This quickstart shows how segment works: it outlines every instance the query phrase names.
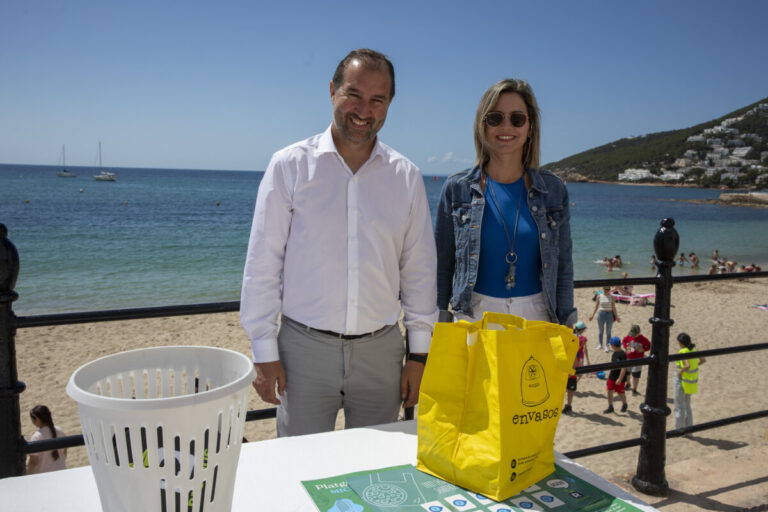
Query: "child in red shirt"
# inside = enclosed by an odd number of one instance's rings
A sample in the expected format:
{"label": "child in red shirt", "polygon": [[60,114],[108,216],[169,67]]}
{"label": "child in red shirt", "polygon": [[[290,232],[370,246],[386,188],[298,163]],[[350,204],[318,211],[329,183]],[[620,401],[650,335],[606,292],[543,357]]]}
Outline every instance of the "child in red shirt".
{"label": "child in red shirt", "polygon": [[[628,360],[644,358],[646,352],[650,351],[651,345],[650,341],[640,333],[640,326],[635,324],[631,328],[628,335],[621,341]],[[626,386],[626,390],[632,390],[633,396],[638,395],[638,387],[639,379],[641,375],[642,366],[638,366],[629,367],[628,372],[631,377],[631,385]]]}

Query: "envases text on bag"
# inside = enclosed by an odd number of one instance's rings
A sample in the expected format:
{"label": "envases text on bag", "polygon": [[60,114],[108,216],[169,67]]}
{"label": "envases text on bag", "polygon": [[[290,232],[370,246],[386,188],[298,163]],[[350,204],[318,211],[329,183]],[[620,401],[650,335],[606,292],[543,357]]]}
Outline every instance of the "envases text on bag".
{"label": "envases text on bag", "polygon": [[568,327],[547,322],[531,321],[512,315],[486,313],[479,322],[436,323],[433,333],[428,363],[422,379],[418,412],[418,469],[499,501],[513,496],[554,471],[554,438],[567,383],[578,348],[578,339]]}

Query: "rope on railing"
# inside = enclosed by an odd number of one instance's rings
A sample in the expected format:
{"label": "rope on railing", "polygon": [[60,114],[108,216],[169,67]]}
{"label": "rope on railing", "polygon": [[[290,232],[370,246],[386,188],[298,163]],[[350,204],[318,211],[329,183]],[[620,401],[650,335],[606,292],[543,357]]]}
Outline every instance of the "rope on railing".
{"label": "rope on railing", "polygon": [[16,317],[16,323],[17,328],[49,326],[110,321],[165,317],[215,313],[232,312],[239,311],[239,300],[230,302],[210,303],[188,305],[166,306],[99,311],[67,313]]}

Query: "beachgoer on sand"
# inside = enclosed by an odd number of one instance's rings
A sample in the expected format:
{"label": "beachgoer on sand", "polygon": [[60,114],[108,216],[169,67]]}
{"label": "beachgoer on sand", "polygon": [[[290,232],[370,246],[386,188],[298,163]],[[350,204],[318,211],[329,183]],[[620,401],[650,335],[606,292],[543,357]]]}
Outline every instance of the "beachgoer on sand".
{"label": "beachgoer on sand", "polygon": [[[338,409],[344,409],[346,428],[397,421],[400,407],[416,405],[433,326],[439,316],[436,304],[436,251],[424,182],[416,166],[376,138],[395,93],[394,69],[388,58],[377,51],[362,49],[350,52],[338,65],[329,87],[333,114],[331,126],[324,132],[284,148],[273,155],[258,190],[242,285],[240,320],[250,340],[257,377],[253,384],[262,400],[277,405],[277,436],[299,435],[334,430]],[[403,366],[406,345],[397,323],[402,307],[410,352]]]}
{"label": "beachgoer on sand", "polygon": [[[589,357],[587,343],[587,338],[583,334],[587,328],[584,322],[578,321],[574,327],[574,334],[578,335],[579,345],[579,349],[575,358],[573,368],[575,369],[583,366],[585,361],[587,365],[591,364]],[[574,393],[577,389],[578,379],[579,381],[583,375],[573,375],[568,377],[566,389],[566,404],[563,406],[562,413],[568,415],[573,415],[572,402]]]}
{"label": "beachgoer on sand", "polygon": [[589,320],[593,320],[595,313],[598,313],[598,339],[597,350],[603,349],[603,335],[606,334],[605,352],[609,352],[608,341],[611,337],[611,332],[614,321],[618,322],[619,318],[616,310],[614,297],[610,293],[610,286],[603,287],[602,293],[597,296],[597,300],[592,314],[590,315]]}
{"label": "beachgoer on sand", "polygon": [[[618,285],[611,290],[611,293],[629,297],[632,295],[633,286],[624,284],[625,285]],[[622,278],[627,279],[629,276],[627,272],[622,272]]]}
{"label": "beachgoer on sand", "polygon": [[[42,452],[29,454],[26,467],[26,474],[30,475],[66,469],[66,464],[67,450],[54,449]],[[60,427],[54,425],[51,412],[47,406],[43,405],[37,405],[30,410],[30,418],[32,422],[38,429],[31,437],[29,441],[39,441],[61,437],[66,435]]]}
{"label": "beachgoer on sand", "polygon": [[[606,383],[608,403],[608,408],[602,412],[606,414],[614,412],[613,402],[614,392],[617,394],[622,402],[621,412],[626,412],[628,407],[625,390],[625,386],[627,373],[625,368],[610,370]],[[608,343],[612,351],[611,362],[625,361],[628,357],[622,349],[620,337],[612,337]]]}
{"label": "beachgoer on sand", "polygon": [[475,115],[474,134],[476,150],[475,165],[448,178],[443,187],[437,211],[435,233],[438,254],[437,303],[441,311],[450,308],[459,319],[478,320],[485,311],[513,314],[531,320],[541,320],[572,326],[578,318],[574,304],[572,248],[568,192],[561,179],[549,171],[539,169],[540,137],[540,117],[535,97],[528,82],[518,79],[504,79],[491,86],[482,96]]}
{"label": "beachgoer on sand", "polygon": [[[698,393],[698,367],[705,362],[705,358],[692,358],[690,359],[676,361],[676,370],[674,376],[674,405],[675,427],[677,429],[687,427],[693,425],[693,418],[691,404],[691,395]],[[679,353],[684,354],[695,352],[695,345],[688,334],[681,333],[676,337],[680,347]]]}
{"label": "beachgoer on sand", "polygon": [[[629,331],[628,335],[622,339],[622,345],[627,356],[627,359],[631,360],[643,358],[647,352],[651,349],[651,345],[650,341],[640,333],[640,325],[634,324]],[[626,388],[626,390],[631,390],[634,396],[639,394],[638,389],[639,381],[642,371],[642,366],[631,366],[628,370],[632,382]]]}

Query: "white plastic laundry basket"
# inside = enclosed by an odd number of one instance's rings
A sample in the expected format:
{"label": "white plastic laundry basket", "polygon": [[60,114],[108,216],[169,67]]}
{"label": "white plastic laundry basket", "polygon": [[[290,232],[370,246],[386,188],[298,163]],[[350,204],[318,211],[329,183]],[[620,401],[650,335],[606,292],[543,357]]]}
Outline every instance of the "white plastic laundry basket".
{"label": "white plastic laundry basket", "polygon": [[133,350],[100,358],[84,365],[74,372],[67,386],[67,393],[77,402],[85,443],[104,511],[217,512],[230,510],[247,406],[248,390],[255,373],[250,358],[234,351],[211,347],[173,346]]}

